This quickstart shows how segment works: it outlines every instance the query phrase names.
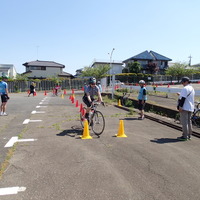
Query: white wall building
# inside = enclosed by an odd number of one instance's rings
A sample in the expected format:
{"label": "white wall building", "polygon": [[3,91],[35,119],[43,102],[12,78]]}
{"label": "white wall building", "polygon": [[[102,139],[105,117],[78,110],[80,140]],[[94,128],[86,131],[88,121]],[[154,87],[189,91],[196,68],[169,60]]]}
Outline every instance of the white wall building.
{"label": "white wall building", "polygon": [[11,78],[16,78],[17,73],[15,68],[13,64],[0,64],[0,76],[5,75]]}

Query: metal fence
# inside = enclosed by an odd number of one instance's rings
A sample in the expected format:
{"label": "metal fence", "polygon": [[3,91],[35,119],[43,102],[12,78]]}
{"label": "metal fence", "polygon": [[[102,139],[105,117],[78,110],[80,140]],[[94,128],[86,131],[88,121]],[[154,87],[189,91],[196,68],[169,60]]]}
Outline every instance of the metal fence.
{"label": "metal fence", "polygon": [[[25,92],[29,90],[30,86],[33,81],[8,81],[7,83],[8,83],[9,92]],[[70,90],[73,89],[82,89],[82,88],[84,85],[85,79],[65,79],[67,80],[62,80],[59,84],[63,90],[64,89]],[[35,87],[37,91],[52,90],[55,86],[56,85],[54,81],[46,80],[42,80],[40,81],[34,81],[36,83],[36,87]]]}

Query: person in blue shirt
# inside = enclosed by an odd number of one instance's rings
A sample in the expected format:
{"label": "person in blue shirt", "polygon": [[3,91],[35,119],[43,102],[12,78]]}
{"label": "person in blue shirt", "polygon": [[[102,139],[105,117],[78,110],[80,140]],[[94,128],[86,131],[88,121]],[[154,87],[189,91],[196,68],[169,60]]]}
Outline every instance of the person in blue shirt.
{"label": "person in blue shirt", "polygon": [[144,111],[145,103],[147,99],[147,93],[145,85],[145,81],[144,80],[140,80],[139,82],[140,88],[138,96],[138,108],[140,112],[139,114],[140,116],[138,118],[139,120],[143,120],[144,118]]}
{"label": "person in blue shirt", "polygon": [[8,95],[8,86],[6,82],[5,81],[9,78],[5,76],[2,76],[0,82],[0,89],[1,103],[2,101],[0,108],[0,114],[1,116],[5,116],[7,115],[6,112],[6,105],[9,98]]}
{"label": "person in blue shirt", "polygon": [[98,80],[97,85],[99,88],[101,94],[102,92],[102,87],[100,83],[100,81],[99,82]]}

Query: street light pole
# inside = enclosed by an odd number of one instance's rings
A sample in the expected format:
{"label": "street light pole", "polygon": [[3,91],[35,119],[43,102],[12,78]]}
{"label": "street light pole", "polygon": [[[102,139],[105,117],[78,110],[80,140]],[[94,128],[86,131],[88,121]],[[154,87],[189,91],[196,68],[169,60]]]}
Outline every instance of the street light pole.
{"label": "street light pole", "polygon": [[115,49],[114,47],[111,52],[112,53],[108,53],[110,56],[110,83],[111,85],[111,81],[112,67],[112,62],[111,64],[112,60],[112,56],[113,52]]}

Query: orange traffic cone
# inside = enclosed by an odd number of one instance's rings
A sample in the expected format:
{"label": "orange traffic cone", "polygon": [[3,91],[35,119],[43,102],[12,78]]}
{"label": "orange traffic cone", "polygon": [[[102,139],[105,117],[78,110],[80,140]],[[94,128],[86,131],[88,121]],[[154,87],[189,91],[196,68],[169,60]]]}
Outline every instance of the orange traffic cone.
{"label": "orange traffic cone", "polygon": [[83,107],[81,111],[82,116],[85,116],[86,111]]}
{"label": "orange traffic cone", "polygon": [[34,96],[37,96],[36,92],[34,92]]}
{"label": "orange traffic cone", "polygon": [[92,137],[90,135],[89,131],[88,120],[84,120],[84,124],[83,135],[82,134],[81,139],[92,139]]}
{"label": "orange traffic cone", "polygon": [[45,97],[47,94],[46,89],[44,92]]}
{"label": "orange traffic cone", "polygon": [[70,101],[72,98],[71,94],[69,97]]}
{"label": "orange traffic cone", "polygon": [[76,100],[76,107],[80,106],[78,104],[78,100]]}
{"label": "orange traffic cone", "polygon": [[124,132],[124,121],[122,120],[120,120],[119,124],[118,135],[117,133],[116,137],[127,137]]}
{"label": "orange traffic cone", "polygon": [[64,95],[68,94],[67,93],[65,88],[64,91]]}
{"label": "orange traffic cone", "polygon": [[75,99],[74,96],[74,95],[72,95],[71,99],[73,104]]}
{"label": "orange traffic cone", "polygon": [[80,107],[80,112],[82,112],[83,106],[81,102]]}

